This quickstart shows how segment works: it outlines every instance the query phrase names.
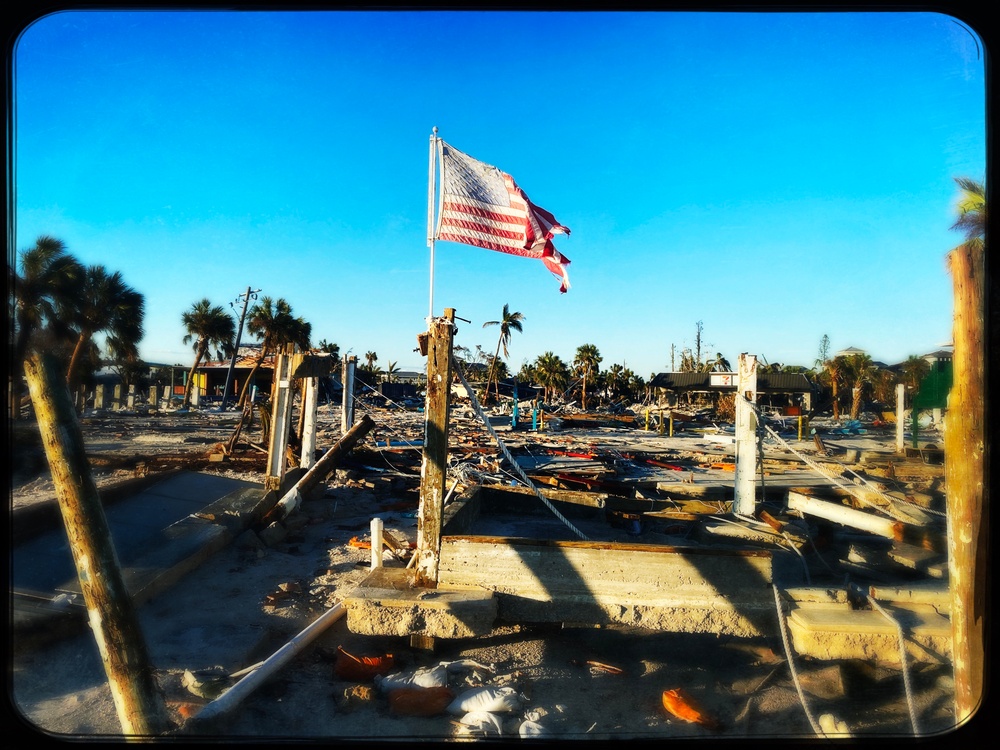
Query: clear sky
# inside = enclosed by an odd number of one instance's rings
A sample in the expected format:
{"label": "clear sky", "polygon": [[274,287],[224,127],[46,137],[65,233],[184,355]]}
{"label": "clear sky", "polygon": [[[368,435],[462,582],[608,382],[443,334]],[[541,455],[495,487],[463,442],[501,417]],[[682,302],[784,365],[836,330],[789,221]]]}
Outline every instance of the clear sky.
{"label": "clear sky", "polygon": [[461,319],[456,344],[493,353],[498,329],[481,325],[500,316],[504,303],[526,318],[509,346],[512,371],[549,349],[570,362],[580,344],[596,344],[606,366],[622,362],[644,378],[671,367],[671,348],[695,347],[696,322],[702,321],[702,355],[720,352],[734,363],[741,351],[775,362],[812,366],[825,333],[833,352],[853,345],[890,364],[951,342],[952,288],[944,257],[962,239],[954,224],[957,176],[985,178],[986,102],[983,40],[956,18],[934,13],[504,12],[258,12],[70,11],[43,17],[25,30],[14,50],[16,249],[28,248],[41,233],[60,237],[82,262],[115,269],[146,298],[146,333],[140,349],[147,361],[191,364],[180,316],[202,297],[225,307],[249,287],[287,302],[312,325],[314,344],[323,338],[362,358],[369,349],[405,370],[425,367],[415,347],[429,310],[429,264],[427,241],[428,143],[433,126],[447,143],[512,175],[527,195],[573,231],[554,243],[570,260],[571,289],[564,296],[541,262],[443,241],[436,244],[434,312],[453,306]]}

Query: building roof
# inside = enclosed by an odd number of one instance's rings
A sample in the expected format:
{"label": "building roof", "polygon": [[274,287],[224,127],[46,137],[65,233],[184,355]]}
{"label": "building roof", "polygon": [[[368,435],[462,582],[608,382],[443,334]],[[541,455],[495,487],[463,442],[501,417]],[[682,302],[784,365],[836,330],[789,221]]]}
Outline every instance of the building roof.
{"label": "building roof", "polygon": [[[656,374],[649,383],[651,387],[674,390],[721,391],[735,391],[735,386],[712,385],[712,375],[733,375],[735,380],[735,373],[683,372],[670,372]],[[757,373],[757,392],[808,392],[812,390],[812,385],[804,373],[791,373],[776,372],[772,373]]]}

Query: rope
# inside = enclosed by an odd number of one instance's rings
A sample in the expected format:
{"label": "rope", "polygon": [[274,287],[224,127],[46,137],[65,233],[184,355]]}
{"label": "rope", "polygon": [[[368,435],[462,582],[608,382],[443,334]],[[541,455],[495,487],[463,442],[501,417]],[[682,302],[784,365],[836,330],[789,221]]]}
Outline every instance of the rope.
{"label": "rope", "polygon": [[493,428],[475,396],[473,389],[467,381],[458,361],[453,356],[452,363],[458,376],[467,392],[474,410],[483,422],[487,430],[493,438],[503,455],[510,463],[526,487],[530,488],[538,499],[542,501],[555,516],[581,539],[588,541],[590,540],[555,508],[550,501],[541,494],[514,459],[507,448]]}
{"label": "rope", "polygon": [[779,628],[786,657],[794,685],[807,718],[815,734],[820,735],[826,735],[813,716],[809,708],[798,677],[786,631],[784,614],[779,597],[777,585],[772,584],[773,593],[778,617]]}
{"label": "rope", "polygon": [[911,724],[914,734],[919,736],[921,734],[918,725],[909,673],[904,633],[901,624],[894,618],[869,594],[867,598],[872,607],[886,618],[895,628],[897,632],[905,691]]}
{"label": "rope", "polygon": [[[876,504],[863,493],[857,491],[857,485],[847,484],[786,442],[785,440],[761,419],[757,422],[783,447],[800,459],[817,473],[829,480],[836,486],[854,497],[865,506],[873,508],[898,521],[912,523],[912,519],[893,508],[893,504],[901,502],[916,507],[922,512],[945,516],[945,513],[920,507],[910,501],[890,496],[848,467],[833,461],[846,472],[854,475],[867,492],[879,497],[888,504],[888,508]],[[761,418],[762,413],[756,404],[746,401]]]}

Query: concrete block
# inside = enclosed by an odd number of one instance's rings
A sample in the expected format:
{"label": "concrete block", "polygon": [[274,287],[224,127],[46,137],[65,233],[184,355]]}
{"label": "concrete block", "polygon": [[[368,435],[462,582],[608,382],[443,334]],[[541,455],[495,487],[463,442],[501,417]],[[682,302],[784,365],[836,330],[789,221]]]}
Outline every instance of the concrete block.
{"label": "concrete block", "polygon": [[403,568],[383,568],[374,569],[367,579],[347,596],[343,602],[347,612],[347,626],[352,633],[364,635],[420,636],[426,638],[464,638],[485,635],[492,631],[497,615],[497,601],[490,591],[470,589],[464,590],[428,589],[413,585],[415,571]]}

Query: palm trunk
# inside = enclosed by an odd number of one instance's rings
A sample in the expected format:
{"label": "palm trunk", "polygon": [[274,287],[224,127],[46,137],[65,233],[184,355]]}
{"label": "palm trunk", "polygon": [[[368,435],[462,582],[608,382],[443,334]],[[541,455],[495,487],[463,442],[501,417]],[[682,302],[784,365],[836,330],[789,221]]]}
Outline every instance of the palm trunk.
{"label": "palm trunk", "polygon": [[237,408],[241,408],[245,405],[251,384],[256,373],[259,369],[266,354],[262,352],[261,356],[256,360],[252,369],[248,375],[241,390],[241,392],[237,404]]}
{"label": "palm trunk", "polygon": [[859,385],[853,388],[852,396],[851,419],[856,420],[860,412],[862,400],[862,387]]}
{"label": "palm trunk", "polygon": [[77,368],[85,343],[90,339],[90,334],[85,330],[80,333],[67,368],[66,379],[67,385],[71,385],[73,381],[73,376]]}
{"label": "palm trunk", "polygon": [[193,365],[189,373],[185,387],[184,396],[182,404],[182,410],[189,409],[191,390],[197,369],[207,350],[207,342],[200,342],[196,352],[196,357]]}
{"label": "palm trunk", "polygon": [[[491,364],[490,372],[488,376],[486,395],[488,400],[490,382],[493,377],[495,380],[496,370],[496,364],[498,360],[498,357],[502,342],[502,335],[499,340],[493,360]],[[498,382],[496,384],[496,394],[498,400],[499,396]]]}

